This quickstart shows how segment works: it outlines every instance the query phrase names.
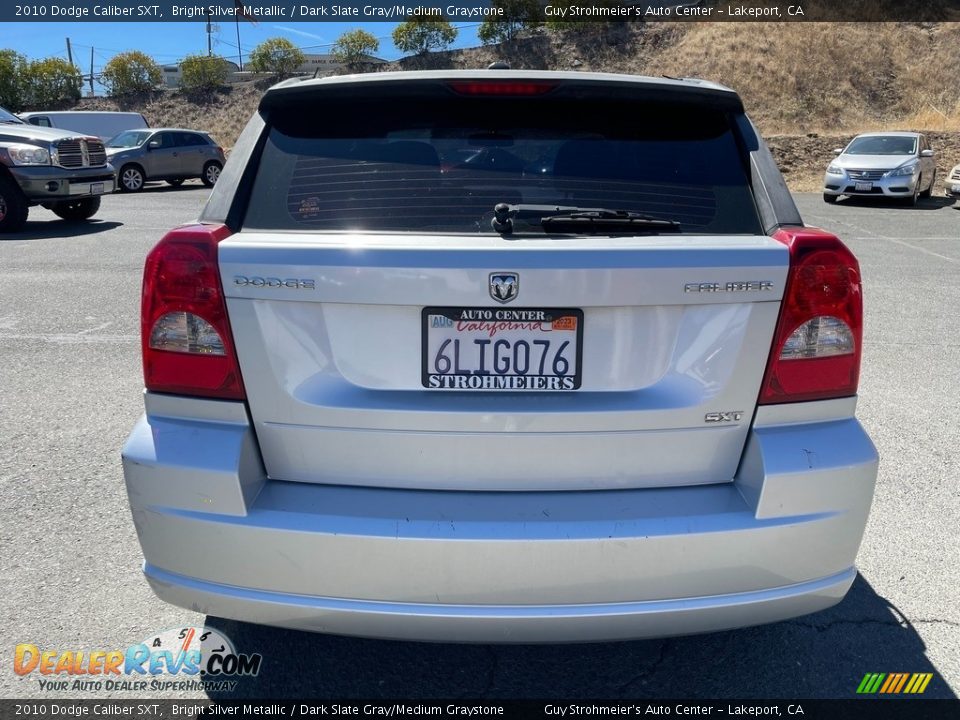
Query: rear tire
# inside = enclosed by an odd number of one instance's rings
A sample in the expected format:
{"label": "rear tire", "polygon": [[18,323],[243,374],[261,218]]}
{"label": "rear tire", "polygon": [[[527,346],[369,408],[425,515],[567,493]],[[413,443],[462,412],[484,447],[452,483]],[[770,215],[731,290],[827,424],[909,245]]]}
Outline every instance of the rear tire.
{"label": "rear tire", "polygon": [[25,225],[28,215],[29,207],[27,202],[19,188],[13,180],[0,174],[0,233],[18,232]]}
{"label": "rear tire", "polygon": [[219,178],[220,173],[222,169],[222,165],[216,161],[210,161],[204,165],[201,180],[206,187],[213,187]]}
{"label": "rear tire", "polygon": [[51,211],[64,220],[73,221],[77,221],[86,220],[92,217],[100,208],[101,200],[100,196],[95,196],[76,200],[64,201],[56,203],[50,206]]}
{"label": "rear tire", "polygon": [[143,189],[145,178],[143,171],[139,166],[133,164],[129,164],[122,167],[118,176],[119,183],[121,192],[138,192]]}
{"label": "rear tire", "polygon": [[839,195],[835,195],[824,193],[823,197],[823,201],[829,204],[833,204],[837,203],[840,197]]}
{"label": "rear tire", "polygon": [[178,178],[174,179],[170,179],[166,181],[170,186],[175,187],[179,187],[185,182],[185,178]]}

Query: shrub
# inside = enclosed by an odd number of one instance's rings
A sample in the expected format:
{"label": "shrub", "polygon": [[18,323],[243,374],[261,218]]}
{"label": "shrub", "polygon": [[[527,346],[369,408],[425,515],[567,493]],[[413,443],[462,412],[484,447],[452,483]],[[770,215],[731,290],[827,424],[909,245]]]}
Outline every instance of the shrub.
{"label": "shrub", "polygon": [[257,46],[250,55],[249,67],[258,72],[266,72],[280,78],[290,75],[305,62],[304,53],[285,38],[270,38]]}
{"label": "shrub", "polygon": [[221,57],[213,57],[201,55],[189,55],[180,64],[181,73],[180,86],[181,90],[187,93],[205,93],[215,91],[226,82],[231,69],[227,61]]}
{"label": "shrub", "polygon": [[23,109],[26,98],[26,90],[27,60],[22,54],[10,49],[2,49],[0,53],[0,106],[12,112],[17,112]]}
{"label": "shrub", "polygon": [[395,46],[402,51],[423,54],[432,50],[443,50],[453,43],[457,36],[457,30],[446,20],[431,20],[429,16],[414,12],[407,20],[396,27],[391,35]]}
{"label": "shrub", "polygon": [[513,40],[521,30],[539,25],[538,18],[540,11],[540,4],[538,0],[492,0],[491,6],[503,9],[504,15],[503,19],[489,18],[484,20],[478,30],[478,37],[484,45]]}
{"label": "shrub", "polygon": [[337,61],[349,67],[354,68],[363,63],[367,56],[379,50],[379,41],[370,33],[361,29],[356,29],[342,34],[332,48],[332,54]]}
{"label": "shrub", "polygon": [[145,54],[139,51],[128,51],[115,56],[107,63],[102,72],[100,80],[110,95],[115,96],[152,91],[164,81],[160,66]]}
{"label": "shrub", "polygon": [[75,103],[81,97],[82,75],[77,68],[61,58],[52,57],[47,59],[30,62],[26,68],[25,81],[25,103],[35,108],[46,108]]}

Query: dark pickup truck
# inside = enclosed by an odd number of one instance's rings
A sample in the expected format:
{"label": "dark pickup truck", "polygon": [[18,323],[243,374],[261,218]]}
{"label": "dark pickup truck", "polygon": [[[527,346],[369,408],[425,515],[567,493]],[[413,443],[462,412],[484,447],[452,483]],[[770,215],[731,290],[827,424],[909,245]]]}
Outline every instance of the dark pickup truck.
{"label": "dark pickup truck", "polygon": [[115,185],[115,171],[108,162],[103,143],[100,139],[66,131],[38,127],[25,123],[0,107],[0,233],[19,231],[26,223],[29,206],[42,205],[66,220],[87,220],[99,210],[101,195],[113,192]]}

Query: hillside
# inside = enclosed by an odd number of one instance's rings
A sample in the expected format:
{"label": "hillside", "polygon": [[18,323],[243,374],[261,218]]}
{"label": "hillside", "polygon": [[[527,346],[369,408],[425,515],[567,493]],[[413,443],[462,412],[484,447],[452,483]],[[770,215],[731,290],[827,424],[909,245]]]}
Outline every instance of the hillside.
{"label": "hillside", "polygon": [[[960,23],[658,23],[647,25],[619,25],[602,30],[578,29],[555,34],[541,28],[504,46],[474,48],[405,59],[385,66],[384,71],[403,69],[481,68],[496,60],[506,60],[515,68],[620,72],[645,75],[707,78],[738,89],[750,114],[770,143],[792,187],[803,190],[816,189],[829,149],[844,144],[852,134],[872,129],[912,129],[936,133],[932,138],[941,158],[941,172],[960,160]],[[223,146],[231,147],[263,91],[252,83],[228,89],[204,103],[191,102],[175,91],[159,93],[153,97],[120,103],[104,98],[82,100],[79,109],[134,109],[144,113],[151,125],[193,127],[210,131]]]}

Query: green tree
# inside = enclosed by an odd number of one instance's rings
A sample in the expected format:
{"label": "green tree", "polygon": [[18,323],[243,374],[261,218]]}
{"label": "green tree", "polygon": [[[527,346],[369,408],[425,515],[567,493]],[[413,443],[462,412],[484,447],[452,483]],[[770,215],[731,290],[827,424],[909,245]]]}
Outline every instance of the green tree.
{"label": "green tree", "polygon": [[28,64],[25,56],[10,49],[2,49],[0,53],[0,106],[12,112],[17,112],[23,109],[26,99],[26,80]]}
{"label": "green tree", "polygon": [[396,27],[392,34],[394,45],[403,52],[421,54],[434,50],[443,50],[453,43],[457,36],[457,30],[445,19],[435,20],[429,19],[433,16],[421,12],[417,12],[408,16],[407,20]]}
{"label": "green tree", "polygon": [[46,108],[63,104],[76,102],[81,97],[82,75],[77,68],[61,58],[53,57],[30,62],[26,70],[26,104],[35,108]]}
{"label": "green tree", "polygon": [[538,18],[541,6],[539,0],[492,0],[491,7],[503,9],[504,13],[502,18],[488,18],[483,21],[478,29],[478,37],[484,45],[513,40],[522,30],[533,27],[539,24]]}
{"label": "green tree", "polygon": [[379,42],[375,36],[363,29],[356,29],[342,34],[332,48],[331,53],[335,60],[349,67],[354,68],[362,64],[367,56],[379,50]]}
{"label": "green tree", "polygon": [[160,66],[145,54],[139,51],[127,51],[114,56],[106,65],[102,71],[100,81],[105,87],[110,95],[115,96],[152,91],[163,82],[163,75]]}
{"label": "green tree", "polygon": [[302,51],[285,38],[270,38],[257,46],[250,55],[249,67],[258,72],[266,72],[280,78],[290,75],[304,63],[305,57]]}
{"label": "green tree", "polygon": [[226,82],[231,69],[227,61],[221,57],[213,57],[201,55],[189,55],[180,64],[181,73],[180,86],[181,90],[187,93],[206,93],[214,91]]}

